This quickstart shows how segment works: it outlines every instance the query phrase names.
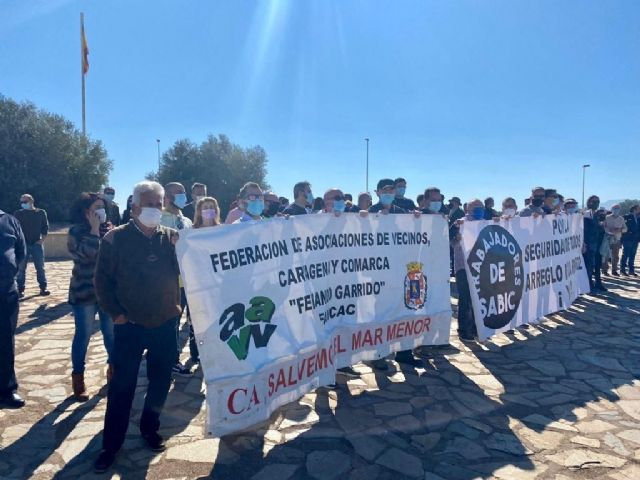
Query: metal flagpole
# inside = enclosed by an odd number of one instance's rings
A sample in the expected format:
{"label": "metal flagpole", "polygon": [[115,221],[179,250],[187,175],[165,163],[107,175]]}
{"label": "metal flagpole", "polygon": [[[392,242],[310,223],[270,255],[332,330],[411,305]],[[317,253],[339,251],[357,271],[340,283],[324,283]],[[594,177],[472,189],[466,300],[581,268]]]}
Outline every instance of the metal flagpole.
{"label": "metal flagpole", "polygon": [[82,133],[86,138],[86,126],[85,103],[85,85],[84,54],[85,56],[84,45],[85,39],[84,32],[84,14],[80,12],[80,21],[81,25],[80,32],[81,68],[82,94]]}

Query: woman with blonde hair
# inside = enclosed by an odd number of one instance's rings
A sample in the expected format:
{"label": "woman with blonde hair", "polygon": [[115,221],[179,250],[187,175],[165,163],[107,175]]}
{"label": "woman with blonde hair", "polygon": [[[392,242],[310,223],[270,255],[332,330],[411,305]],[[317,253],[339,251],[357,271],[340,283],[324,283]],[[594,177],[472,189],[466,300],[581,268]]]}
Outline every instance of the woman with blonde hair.
{"label": "woman with blonde hair", "polygon": [[[221,224],[220,217],[220,212],[219,205],[216,199],[212,197],[205,197],[198,200],[195,209],[193,227],[194,229],[217,226]],[[189,346],[191,361],[194,365],[199,363],[199,354],[190,315],[189,309],[187,305],[187,315],[189,326]]]}
{"label": "woman with blonde hair", "polygon": [[197,202],[194,218],[193,228],[197,228],[217,226],[221,224],[220,217],[220,211],[218,203],[216,199],[212,197],[204,197]]}

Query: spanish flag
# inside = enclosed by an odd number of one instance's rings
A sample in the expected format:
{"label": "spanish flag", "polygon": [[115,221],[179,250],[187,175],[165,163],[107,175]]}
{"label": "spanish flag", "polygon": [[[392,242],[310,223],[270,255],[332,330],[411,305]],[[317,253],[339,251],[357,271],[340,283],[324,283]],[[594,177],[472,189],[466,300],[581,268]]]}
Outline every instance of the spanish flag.
{"label": "spanish flag", "polygon": [[88,59],[89,51],[85,35],[84,26],[84,15],[82,15],[81,28],[81,38],[82,70],[83,74],[87,73],[89,69],[89,61]]}

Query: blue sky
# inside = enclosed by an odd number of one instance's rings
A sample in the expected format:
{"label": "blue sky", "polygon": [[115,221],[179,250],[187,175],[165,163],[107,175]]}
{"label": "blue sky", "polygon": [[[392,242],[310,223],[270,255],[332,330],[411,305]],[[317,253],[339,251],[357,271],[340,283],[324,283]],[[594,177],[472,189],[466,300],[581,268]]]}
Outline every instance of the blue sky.
{"label": "blue sky", "polygon": [[87,78],[87,130],[92,137],[102,139],[115,165],[110,179],[121,201],[157,162],[156,137],[164,149],[183,136],[199,142],[209,133],[224,133],[241,146],[263,145],[269,156],[268,180],[278,194],[290,196],[295,181],[309,179],[317,195],[333,185],[355,194],[365,189],[365,136],[370,138],[370,190],[378,178],[401,176],[408,178],[408,195],[414,197],[427,186],[438,185],[448,197],[515,196],[520,204],[532,185],[553,186],[566,195],[581,197],[581,165],[588,162],[587,193],[599,193],[602,199],[639,198],[640,99],[640,2],[636,0],[451,0],[381,1],[376,0],[186,1],[130,1],[0,0],[0,93],[18,100],[28,100],[80,123],[79,11],[84,11],[91,66]]}

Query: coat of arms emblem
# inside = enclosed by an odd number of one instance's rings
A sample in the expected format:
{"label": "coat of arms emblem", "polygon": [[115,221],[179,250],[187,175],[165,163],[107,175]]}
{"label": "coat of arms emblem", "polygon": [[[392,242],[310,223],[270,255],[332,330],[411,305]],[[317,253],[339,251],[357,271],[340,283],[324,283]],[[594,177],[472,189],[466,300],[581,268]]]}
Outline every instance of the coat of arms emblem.
{"label": "coat of arms emblem", "polygon": [[427,288],[427,277],[422,273],[423,264],[419,262],[412,262],[407,265],[407,273],[404,284],[404,298],[405,306],[410,309],[415,310],[423,308],[426,302]]}

